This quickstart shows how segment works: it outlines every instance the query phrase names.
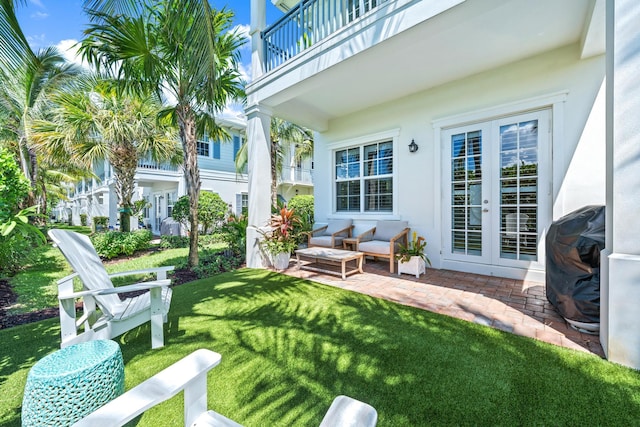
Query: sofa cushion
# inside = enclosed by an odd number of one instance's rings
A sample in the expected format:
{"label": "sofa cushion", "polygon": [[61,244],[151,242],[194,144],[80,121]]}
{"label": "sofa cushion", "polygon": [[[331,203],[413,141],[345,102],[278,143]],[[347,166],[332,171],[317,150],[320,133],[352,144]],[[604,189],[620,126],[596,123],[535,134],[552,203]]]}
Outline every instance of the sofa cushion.
{"label": "sofa cushion", "polygon": [[[327,228],[324,232],[324,234],[329,236],[338,231],[346,228],[352,226],[352,219],[341,219],[339,220],[330,220],[328,224]],[[343,237],[347,237],[347,232],[345,232]]]}
{"label": "sofa cushion", "polygon": [[[314,246],[331,247],[331,236],[318,236],[316,237],[312,237],[309,241],[309,246]],[[341,247],[343,238],[341,237],[335,237],[334,241],[336,247]]]}
{"label": "sofa cushion", "polygon": [[370,241],[360,242],[358,246],[358,251],[367,253],[384,255],[389,256],[390,245],[389,241],[372,240]]}
{"label": "sofa cushion", "polygon": [[373,238],[375,240],[387,241],[388,242],[395,236],[408,227],[408,221],[381,220],[377,222],[376,227]]}

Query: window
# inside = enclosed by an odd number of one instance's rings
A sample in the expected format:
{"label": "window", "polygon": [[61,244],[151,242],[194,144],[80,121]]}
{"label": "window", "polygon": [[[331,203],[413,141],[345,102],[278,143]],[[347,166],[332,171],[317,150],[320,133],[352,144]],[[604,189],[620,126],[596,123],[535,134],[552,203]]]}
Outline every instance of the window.
{"label": "window", "polygon": [[336,211],[341,212],[393,212],[393,142],[389,140],[335,151]]}
{"label": "window", "polygon": [[149,196],[144,196],[143,198],[145,202],[142,215],[143,218],[150,218],[150,209]]}
{"label": "window", "polygon": [[213,158],[216,159],[220,159],[220,149],[221,149],[220,145],[221,145],[219,141],[214,141],[213,144]]}
{"label": "window", "polygon": [[236,193],[236,195],[235,214],[239,216],[240,215],[247,215],[248,213],[248,193]]}
{"label": "window", "polygon": [[242,193],[241,196],[241,212],[243,215],[247,215],[248,213],[248,194],[246,193]]}
{"label": "window", "polygon": [[210,153],[210,145],[208,141],[197,141],[197,154],[200,156],[209,157]]}
{"label": "window", "polygon": [[176,193],[168,193],[166,194],[167,200],[167,217],[172,217],[172,212],[176,199]]}

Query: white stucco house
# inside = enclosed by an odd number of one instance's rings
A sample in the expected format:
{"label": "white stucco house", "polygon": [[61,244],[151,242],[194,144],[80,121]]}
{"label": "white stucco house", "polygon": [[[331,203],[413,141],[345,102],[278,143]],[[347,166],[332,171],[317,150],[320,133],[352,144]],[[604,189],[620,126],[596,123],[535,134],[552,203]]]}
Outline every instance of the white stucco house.
{"label": "white stucco house", "polygon": [[[217,121],[232,135],[229,141],[215,141],[204,136],[198,142],[198,162],[200,170],[201,190],[216,193],[229,205],[229,211],[236,214],[246,212],[248,200],[246,173],[236,173],[235,158],[238,151],[245,142],[246,120],[242,118],[222,118]],[[173,205],[178,198],[186,194],[184,173],[181,166],[175,166],[146,159],[139,160],[135,177],[136,193],[134,200],[145,199],[150,204],[139,219],[140,225],[148,228],[155,234],[161,234],[161,223],[171,216]],[[71,217],[71,222],[77,225],[81,224],[80,215],[86,213],[89,226],[95,216],[109,216],[109,226],[117,229],[118,215],[118,201],[114,186],[114,180],[112,168],[106,160],[95,165],[93,172],[97,178],[80,182],[70,189],[68,200],[60,203],[54,210],[55,220],[67,222]],[[279,175],[277,190],[282,200],[287,201],[292,197],[299,194],[313,194],[312,172],[313,160],[309,159],[297,162],[292,151],[284,154],[282,170]],[[138,225],[136,220],[132,219],[131,225],[134,230]]]}
{"label": "white stucco house", "polygon": [[627,0],[270,0],[284,12],[279,21],[266,23],[266,0],[251,0],[253,81],[247,86],[249,219],[247,259],[252,268],[265,265],[255,244],[269,215],[268,184],[268,122],[274,115],[315,130],[315,220],[320,222],[335,218],[353,218],[358,232],[374,224],[377,219],[402,219],[428,240],[428,255],[435,268],[545,281],[545,234],[551,222],[580,207],[594,204],[607,205],[607,248],[602,257],[601,310],[601,342],[609,359],[640,369],[640,157],[640,87],[638,75],[640,57],[640,4]]}

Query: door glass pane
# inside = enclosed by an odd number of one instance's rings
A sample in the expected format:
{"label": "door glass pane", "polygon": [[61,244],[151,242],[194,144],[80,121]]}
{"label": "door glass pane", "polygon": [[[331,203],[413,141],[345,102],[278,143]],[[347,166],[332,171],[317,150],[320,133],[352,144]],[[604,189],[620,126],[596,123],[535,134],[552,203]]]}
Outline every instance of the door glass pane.
{"label": "door glass pane", "polygon": [[538,222],[537,218],[538,200],[538,120],[508,124],[500,127],[500,151],[499,155],[501,168],[500,179],[500,218],[501,230],[500,256],[507,259],[536,261],[538,256],[537,251]]}
{"label": "door glass pane", "polygon": [[451,249],[453,253],[482,256],[482,136],[481,131],[474,131],[451,135],[451,198],[450,202],[452,207],[451,216],[452,245]]}

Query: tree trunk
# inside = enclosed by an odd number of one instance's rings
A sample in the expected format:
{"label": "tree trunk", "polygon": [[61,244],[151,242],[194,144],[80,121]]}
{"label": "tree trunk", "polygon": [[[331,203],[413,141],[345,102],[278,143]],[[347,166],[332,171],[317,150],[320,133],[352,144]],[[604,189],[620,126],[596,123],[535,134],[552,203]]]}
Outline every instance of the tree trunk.
{"label": "tree trunk", "polygon": [[133,205],[132,201],[135,183],[134,179],[137,166],[137,156],[136,149],[132,141],[122,141],[113,147],[109,157],[109,161],[112,165],[115,177],[115,191],[118,198],[119,204],[120,230],[124,232],[131,232],[130,221]]}
{"label": "tree trunk", "polygon": [[198,204],[201,182],[200,184],[199,169],[197,159],[197,142],[195,116],[189,104],[179,105],[176,109],[184,156],[184,172],[186,188],[189,199],[189,221],[190,225],[188,267],[195,267],[199,264],[198,247],[199,232],[198,223]]}
{"label": "tree trunk", "polygon": [[[36,198],[34,190],[34,180],[31,171],[32,171],[31,162],[32,160],[30,151],[27,146],[27,140],[26,136],[22,135],[19,139],[18,144],[18,149],[20,165],[22,170],[25,177],[31,184],[24,206],[20,206],[20,208],[24,208],[34,206],[36,203]],[[25,152],[29,153],[29,159],[27,159]]]}

